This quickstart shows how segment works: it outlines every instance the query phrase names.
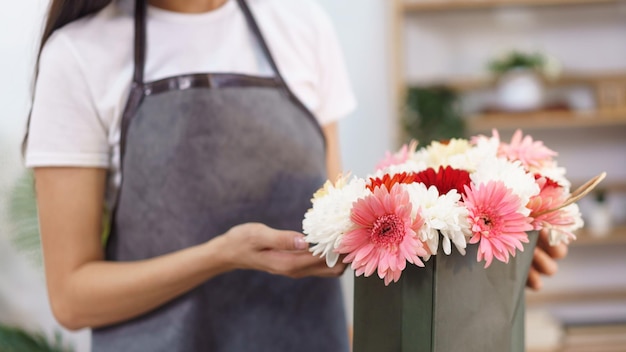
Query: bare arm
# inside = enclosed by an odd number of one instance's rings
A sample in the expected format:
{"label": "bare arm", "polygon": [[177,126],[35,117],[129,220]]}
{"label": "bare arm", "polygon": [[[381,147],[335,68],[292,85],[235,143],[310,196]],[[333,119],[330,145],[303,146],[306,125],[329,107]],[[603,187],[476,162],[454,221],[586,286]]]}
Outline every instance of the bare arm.
{"label": "bare arm", "polygon": [[35,173],[38,203],[48,290],[53,312],[61,324],[70,329],[102,326],[126,320],[151,310],[194,287],[212,277],[234,269],[254,269],[294,277],[314,275],[323,276],[339,276],[344,268],[328,269],[319,258],[312,257],[299,232],[274,230],[260,224],[245,224],[234,227],[225,234],[203,244],[173,253],[151,259],[133,262],[113,262],[105,261],[100,239],[106,170],[93,168],[36,168]]}
{"label": "bare arm", "polygon": [[341,162],[339,146],[339,141],[338,124],[335,122],[323,126],[323,131],[326,139],[327,147],[327,167],[328,177],[331,181],[335,181],[337,177],[341,172]]}

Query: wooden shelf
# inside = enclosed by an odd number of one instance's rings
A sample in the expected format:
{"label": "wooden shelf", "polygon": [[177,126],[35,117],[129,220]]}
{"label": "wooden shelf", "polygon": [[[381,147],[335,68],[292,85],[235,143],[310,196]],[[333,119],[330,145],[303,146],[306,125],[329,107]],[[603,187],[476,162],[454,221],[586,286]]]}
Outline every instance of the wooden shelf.
{"label": "wooden shelf", "polygon": [[605,236],[595,236],[588,231],[584,228],[577,232],[577,239],[571,242],[570,246],[580,247],[584,246],[619,245],[626,245],[626,226],[617,226],[612,229],[611,233]]}
{"label": "wooden shelf", "polygon": [[535,348],[528,346],[527,352],[586,352],[590,351],[601,352],[617,352],[625,350],[626,342],[626,324],[622,323],[617,323],[613,324],[600,324],[564,326],[559,344],[550,348]]}
{"label": "wooden shelf", "polygon": [[561,352],[585,352],[589,351],[604,352],[617,352],[626,350],[626,324],[616,325],[610,326],[611,325],[600,326],[578,327],[567,327]]}
{"label": "wooden shelf", "polygon": [[522,129],[526,130],[551,129],[583,128],[605,126],[626,126],[626,109],[609,110],[585,113],[569,111],[547,111],[523,113],[494,113],[471,116],[467,119],[468,133],[473,134],[480,132],[487,132],[493,129],[505,130]]}
{"label": "wooden shelf", "polygon": [[[613,72],[567,72],[563,74],[558,78],[553,80],[544,80],[543,84],[549,87],[558,87],[576,85],[588,85],[591,89],[596,85],[608,82],[626,82],[626,72],[619,71]],[[425,87],[432,86],[445,86],[457,92],[462,93],[495,88],[496,84],[496,80],[492,77],[483,75],[484,76],[469,76],[457,78],[436,78],[411,82],[408,83],[413,86]]]}
{"label": "wooden shelf", "polygon": [[552,6],[575,5],[602,4],[608,4],[619,3],[621,0],[450,0],[446,1],[440,0],[421,0],[415,1],[405,2],[402,7],[403,12],[409,14],[414,13],[435,12],[439,12],[459,10],[486,9],[505,7],[539,7]]}
{"label": "wooden shelf", "polygon": [[537,306],[549,304],[574,304],[583,302],[588,303],[601,302],[605,303],[610,302],[622,302],[626,301],[626,289],[611,289],[613,290],[579,291],[566,291],[550,292],[540,291],[536,292],[528,291],[526,293],[526,301],[529,306]]}

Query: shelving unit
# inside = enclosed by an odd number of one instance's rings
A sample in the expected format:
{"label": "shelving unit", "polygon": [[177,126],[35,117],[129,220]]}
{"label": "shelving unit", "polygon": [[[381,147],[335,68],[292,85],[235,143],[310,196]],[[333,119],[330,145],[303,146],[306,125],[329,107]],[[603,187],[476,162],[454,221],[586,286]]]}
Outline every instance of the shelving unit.
{"label": "shelving unit", "polygon": [[[407,51],[405,40],[405,30],[416,30],[404,25],[408,21],[427,19],[427,31],[435,31],[435,21],[446,18],[446,13],[451,13],[449,17],[459,21],[461,11],[472,11],[471,18],[476,22],[480,12],[488,13],[496,9],[523,7],[538,13],[545,7],[594,7],[606,9],[613,5],[620,8],[626,4],[626,0],[394,0],[392,10],[392,50],[394,54],[391,64],[392,76],[395,83],[394,95],[398,107],[405,105],[404,96],[407,86],[446,86],[462,94],[469,92],[493,90],[497,82],[492,78],[483,75],[455,77],[447,76],[435,64],[434,76],[422,75],[430,79],[418,81],[407,78],[405,62]],[[606,71],[600,72],[567,72],[557,80],[543,82],[550,89],[584,86],[594,93],[597,110],[581,112],[555,107],[542,111],[526,113],[506,113],[488,109],[467,117],[467,134],[489,133],[493,127],[506,133],[521,127],[525,132],[543,134],[558,134],[571,132],[575,135],[581,135],[592,129],[599,135],[615,129],[626,132],[626,103],[618,107],[602,103],[602,95],[607,84],[626,82],[626,71]],[[582,304],[593,305],[615,302],[622,306],[626,303],[626,287],[620,284],[612,285],[608,282],[602,290],[568,281],[566,286],[571,284],[572,290],[556,287],[552,290],[526,293],[528,306],[534,308],[546,308],[561,304],[577,307]],[[626,256],[626,225],[618,225],[605,237],[593,236],[589,231],[584,229],[577,232],[577,240],[571,243],[571,252],[579,256],[595,252],[603,252],[606,247],[618,253],[623,249]],[[566,326],[563,344],[556,351],[602,351],[597,337],[617,331],[611,327],[602,327],[590,333],[584,327],[570,333]],[[626,191],[626,180],[613,177],[610,182],[603,182],[603,188],[622,196]],[[590,337],[593,343],[577,350],[573,342]],[[626,340],[619,337],[620,348],[609,349],[605,351],[626,350]],[[434,41],[439,38],[435,35],[425,35],[418,38]],[[622,334],[626,331],[626,326],[620,326],[617,335]],[[397,123],[398,135],[402,135],[401,123]],[[454,33],[452,40],[461,41],[459,35]],[[454,22],[448,18],[442,21],[448,25]],[[572,180],[574,185],[580,184],[579,180]],[[430,42],[431,47],[438,47]],[[571,9],[577,13],[582,11]],[[570,255],[569,260],[575,256]]]}
{"label": "shelving unit", "polygon": [[547,305],[556,303],[561,304],[574,304],[582,302],[601,302],[605,303],[609,302],[622,301],[626,300],[626,289],[614,289],[609,291],[605,290],[570,291],[566,292],[529,292],[526,296],[526,301],[530,307],[535,307],[543,305]]}
{"label": "shelving unit", "polygon": [[549,129],[587,128],[607,126],[626,126],[626,109],[611,110],[584,112],[562,111],[545,111],[525,113],[496,113],[484,114],[472,116],[467,119],[468,126],[468,132],[471,134],[488,131],[494,128],[501,130],[513,130],[519,128],[524,130]]}
{"label": "shelving unit", "polygon": [[[616,71],[608,71],[606,72],[596,72],[592,73],[578,72],[568,72],[561,75],[557,78],[543,81],[544,85],[549,87],[577,85],[588,85],[595,86],[607,81],[626,81],[626,72]],[[444,77],[422,82],[408,82],[426,86],[433,85],[440,85],[449,87],[458,92],[463,92],[494,88],[496,83],[492,77],[481,75],[482,76],[462,77]]]}
{"label": "shelving unit", "polygon": [[427,0],[423,1],[415,1],[407,2],[402,5],[402,10],[407,13],[418,13],[440,11],[468,10],[475,9],[484,9],[517,6],[551,6],[600,4],[607,3],[618,3],[620,0],[450,0],[446,1],[438,0]]}

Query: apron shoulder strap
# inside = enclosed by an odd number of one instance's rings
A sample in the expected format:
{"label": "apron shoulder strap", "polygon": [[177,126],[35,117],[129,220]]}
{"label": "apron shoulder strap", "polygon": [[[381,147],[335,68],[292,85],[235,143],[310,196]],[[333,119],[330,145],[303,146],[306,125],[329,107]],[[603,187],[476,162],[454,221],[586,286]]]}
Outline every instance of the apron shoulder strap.
{"label": "apron shoulder strap", "polygon": [[280,82],[284,84],[284,80],[267,44],[254,16],[247,3],[246,0],[237,0],[238,3],[243,13],[247,23],[254,35],[257,40],[266,59],[269,63],[277,78]]}

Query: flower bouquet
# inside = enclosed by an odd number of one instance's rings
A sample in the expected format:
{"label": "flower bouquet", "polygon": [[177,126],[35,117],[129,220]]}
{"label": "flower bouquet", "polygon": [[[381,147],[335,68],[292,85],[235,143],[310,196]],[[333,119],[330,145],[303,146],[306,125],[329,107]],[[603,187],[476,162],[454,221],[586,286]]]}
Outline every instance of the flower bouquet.
{"label": "flower bouquet", "polygon": [[[355,283],[355,351],[450,351],[454,350],[523,351],[523,291],[539,229],[548,231],[551,245],[576,239],[573,232],[584,225],[576,201],[586,194],[606,176],[601,174],[574,192],[570,192],[570,183],[554,159],[557,153],[517,130],[510,143],[502,142],[495,129],[491,137],[484,136],[433,143],[418,150],[416,142],[403,146],[399,152],[389,155],[379,164],[375,173],[366,179],[355,177],[341,177],[334,183],[328,182],[313,196],[311,208],[303,220],[303,228],[314,255],[325,256],[328,265],[333,266],[340,260],[351,265],[358,277]],[[404,270],[406,278],[399,280]]]}

